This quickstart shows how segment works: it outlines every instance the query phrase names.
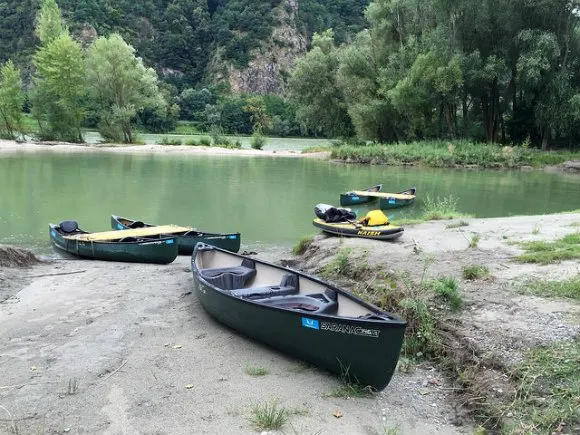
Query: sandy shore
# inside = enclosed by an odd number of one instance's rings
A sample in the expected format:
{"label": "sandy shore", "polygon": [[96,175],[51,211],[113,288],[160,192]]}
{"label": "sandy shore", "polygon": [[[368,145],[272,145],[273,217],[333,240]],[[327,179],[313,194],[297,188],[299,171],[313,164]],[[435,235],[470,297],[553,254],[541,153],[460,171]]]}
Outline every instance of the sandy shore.
{"label": "sandy shore", "polygon": [[[0,372],[0,433],[40,434],[230,434],[257,433],[250,420],[255,404],[276,402],[293,412],[282,432],[305,434],[383,434],[396,428],[399,434],[447,434],[472,433],[473,428],[453,403],[453,390],[439,371],[426,362],[410,373],[397,372],[387,389],[369,398],[345,399],[328,395],[340,385],[338,377],[309,366],[240,335],[211,319],[199,304],[193,290],[189,258],[180,256],[176,262],[166,266],[75,260],[57,260],[24,269],[0,267]],[[285,256],[298,268],[316,273],[341,246],[368,250],[368,261],[385,269],[418,273],[423,266],[417,248],[436,257],[429,270],[430,276],[449,275],[460,277],[462,264],[488,264],[494,278],[486,282],[460,282],[470,308],[465,310],[466,333],[494,348],[518,349],[525,345],[572,339],[580,333],[580,307],[576,303],[522,295],[509,286],[533,275],[558,280],[578,273],[578,262],[565,262],[546,266],[522,265],[510,260],[519,250],[512,242],[522,240],[550,240],[578,230],[580,214],[553,215],[469,220],[469,226],[454,230],[445,229],[448,222],[433,222],[409,227],[397,244],[348,238],[342,245],[336,237],[317,236],[312,247],[303,257]],[[467,237],[475,232],[482,235],[477,249],[468,249]],[[258,377],[247,374],[247,367],[265,368],[268,374]]]}
{"label": "sandy shore", "polygon": [[0,154],[5,154],[19,152],[44,152],[48,151],[59,152],[104,152],[129,153],[186,154],[255,156],[282,157],[321,158],[328,158],[329,152],[306,153],[290,150],[268,150],[242,149],[232,149],[217,147],[202,146],[170,145],[149,144],[145,145],[103,144],[80,144],[56,142],[29,142],[19,143],[14,141],[0,140]]}

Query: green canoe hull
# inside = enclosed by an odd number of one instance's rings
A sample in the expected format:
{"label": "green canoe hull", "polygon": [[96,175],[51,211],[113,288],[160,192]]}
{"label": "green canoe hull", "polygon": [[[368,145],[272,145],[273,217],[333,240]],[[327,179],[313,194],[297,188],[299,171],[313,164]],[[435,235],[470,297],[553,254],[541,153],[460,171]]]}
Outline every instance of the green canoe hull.
{"label": "green canoe hull", "polygon": [[[173,262],[177,256],[177,242],[175,237],[144,238],[133,241],[122,242],[118,241],[86,241],[70,239],[66,237],[60,230],[58,225],[49,224],[49,234],[52,245],[59,250],[70,255],[83,258],[108,261],[166,264]],[[83,234],[83,230],[76,233]]]}
{"label": "green canoe hull", "polygon": [[[298,275],[302,286],[304,280],[311,280],[324,285],[375,313],[371,318],[341,317],[336,315],[307,313],[265,305],[251,300],[238,298],[225,291],[219,289],[205,280],[196,266],[195,258],[203,245],[198,245],[192,257],[192,265],[195,292],[202,306],[209,314],[220,322],[249,337],[266,344],[283,352],[340,375],[348,375],[350,379],[378,390],[382,390],[388,385],[395,370],[404,338],[405,322],[379,310],[379,309],[332,285],[296,271],[291,272]],[[263,262],[252,258],[255,262],[286,270],[278,266]],[[246,257],[233,253],[241,259]]]}
{"label": "green canoe hull", "polygon": [[[340,195],[340,205],[345,206],[361,204],[372,202],[376,200],[376,197],[370,196],[358,195],[352,192],[348,192]],[[378,192],[382,189],[382,185],[380,184],[375,186],[367,188],[365,191]]]}
{"label": "green canoe hull", "polygon": [[[183,233],[177,233],[165,236],[169,237],[174,236],[177,238],[178,250],[178,255],[191,255],[197,243],[204,243],[224,249],[231,252],[238,252],[241,245],[241,237],[240,233],[211,233],[194,230]],[[132,228],[127,223],[138,222],[134,220],[113,215],[111,217],[111,226],[113,229],[120,230]],[[147,227],[151,227],[156,225],[144,223],[143,226]]]}
{"label": "green canoe hull", "polygon": [[380,198],[379,204],[379,208],[384,210],[387,209],[392,209],[409,205],[415,202],[415,197],[407,199],[391,198]]}

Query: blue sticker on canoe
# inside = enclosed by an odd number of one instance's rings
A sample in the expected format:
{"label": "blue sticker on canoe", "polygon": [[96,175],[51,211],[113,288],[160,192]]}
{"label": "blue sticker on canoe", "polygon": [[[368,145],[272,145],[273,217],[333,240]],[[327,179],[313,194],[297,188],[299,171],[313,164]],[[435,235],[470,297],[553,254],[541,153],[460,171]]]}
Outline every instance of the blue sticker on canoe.
{"label": "blue sticker on canoe", "polygon": [[122,230],[124,228],[123,225],[119,224],[117,224],[117,229]]}
{"label": "blue sticker on canoe", "polygon": [[55,230],[51,230],[51,233],[53,237],[56,237],[56,231]]}
{"label": "blue sticker on canoe", "polygon": [[359,200],[359,197],[357,196],[352,196],[352,199],[355,200]]}
{"label": "blue sticker on canoe", "polygon": [[166,244],[173,244],[174,242],[174,240],[172,239],[170,239],[166,241]]}
{"label": "blue sticker on canoe", "polygon": [[394,204],[396,202],[395,199],[389,199],[388,202],[390,204]]}
{"label": "blue sticker on canoe", "polygon": [[318,320],[302,317],[302,326],[305,327],[314,329],[318,330],[319,328],[319,324]]}
{"label": "blue sticker on canoe", "polygon": [[227,237],[230,239],[236,239],[237,237],[237,235],[231,235]]}

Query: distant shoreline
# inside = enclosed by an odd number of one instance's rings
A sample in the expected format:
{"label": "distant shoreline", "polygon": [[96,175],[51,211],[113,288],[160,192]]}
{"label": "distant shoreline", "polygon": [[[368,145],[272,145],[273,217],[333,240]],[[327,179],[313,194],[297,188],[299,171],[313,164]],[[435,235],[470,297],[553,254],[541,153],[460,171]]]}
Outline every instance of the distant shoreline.
{"label": "distant shoreline", "polygon": [[330,153],[326,152],[304,153],[292,150],[270,150],[238,149],[204,146],[172,145],[149,144],[145,145],[107,144],[79,144],[63,142],[19,142],[7,140],[0,140],[0,155],[15,152],[36,152],[43,151],[66,152],[105,152],[128,153],[146,153],[196,155],[229,155],[252,156],[313,158],[327,158]]}

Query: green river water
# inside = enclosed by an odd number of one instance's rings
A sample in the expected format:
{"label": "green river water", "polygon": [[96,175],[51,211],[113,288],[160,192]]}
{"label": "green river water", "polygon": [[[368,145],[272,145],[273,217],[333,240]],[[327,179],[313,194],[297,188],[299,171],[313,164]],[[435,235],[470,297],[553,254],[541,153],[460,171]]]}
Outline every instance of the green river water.
{"label": "green river water", "polygon": [[[39,153],[12,153],[0,157],[0,242],[31,248],[43,254],[51,254],[47,223],[71,219],[78,221],[80,228],[90,231],[110,230],[110,215],[115,214],[152,223],[189,225],[208,232],[242,232],[242,249],[256,250],[290,247],[303,236],[318,232],[310,223],[314,217],[313,207],[318,203],[338,204],[340,192],[382,183],[384,191],[398,191],[416,185],[418,200],[413,206],[384,212],[396,223],[397,218],[421,216],[422,212],[422,198],[453,195],[458,198],[458,210],[479,218],[527,214],[540,214],[580,209],[580,176],[539,171],[497,171],[415,168],[350,165],[306,158],[227,156],[95,153]],[[361,216],[373,206],[355,206]]]}

